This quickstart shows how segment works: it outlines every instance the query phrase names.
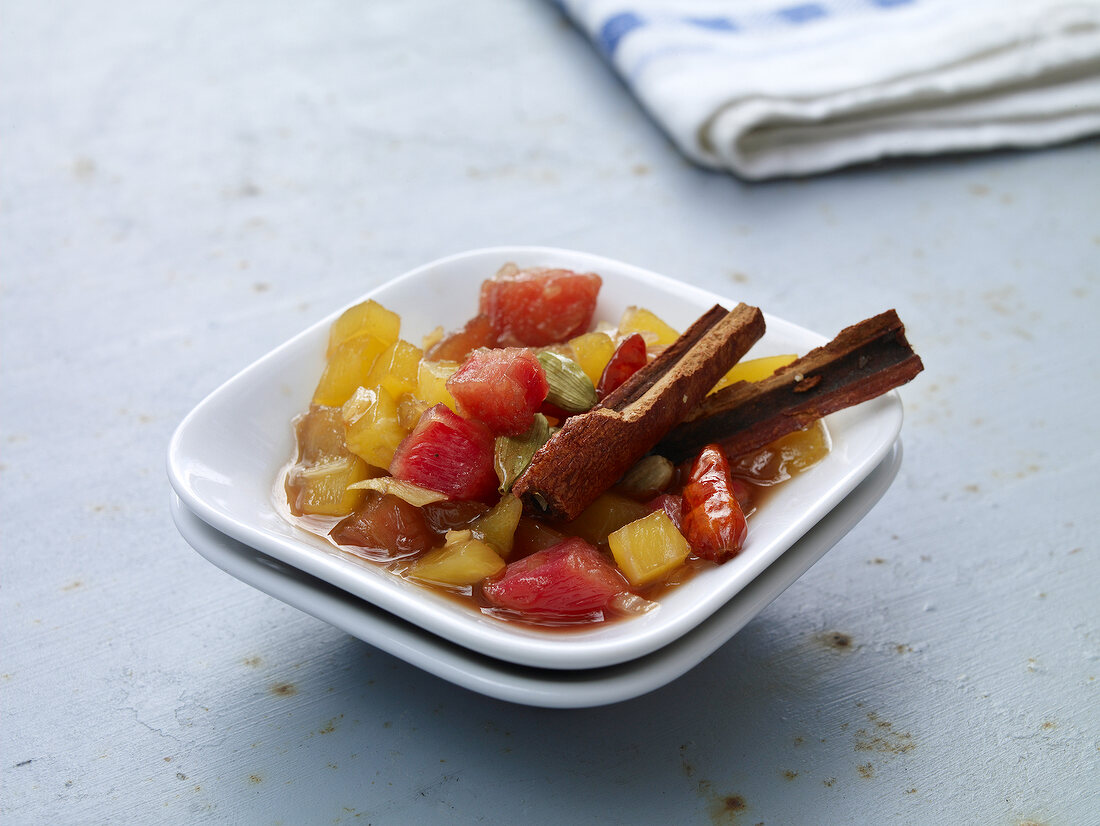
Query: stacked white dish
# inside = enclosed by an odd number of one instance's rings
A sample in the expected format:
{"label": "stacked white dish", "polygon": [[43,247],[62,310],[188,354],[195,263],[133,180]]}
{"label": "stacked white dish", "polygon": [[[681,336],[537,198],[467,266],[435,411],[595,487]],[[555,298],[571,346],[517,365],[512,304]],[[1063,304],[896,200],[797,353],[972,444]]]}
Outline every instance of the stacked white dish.
{"label": "stacked white dish", "polygon": [[[650,691],[678,677],[718,648],[802,574],[861,519],[889,487],[900,463],[901,402],[894,392],[827,418],[834,449],[820,464],[786,482],[751,519],[749,541],[735,560],[699,574],[662,597],[659,608],[639,617],[568,632],[542,630],[492,618],[344,553],[284,520],[276,506],[279,472],[293,451],[292,418],[305,409],[323,366],[328,330],[336,312],[258,361],[203,400],[176,430],[169,449],[168,473],[175,492],[171,510],[182,535],[207,559],[243,581],[444,679],[493,697],[547,707],[583,707],[619,701]],[[414,340],[439,324],[455,327],[476,312],[478,284],[507,262],[597,272],[604,280],[596,318],[614,322],[628,304],[651,308],[681,330],[717,302],[730,307],[735,301],[608,259],[553,248],[505,247],[467,253],[429,264],[370,292],[369,296],[402,315],[403,337]],[[767,315],[768,331],[749,357],[807,351],[825,342],[824,337]]]}

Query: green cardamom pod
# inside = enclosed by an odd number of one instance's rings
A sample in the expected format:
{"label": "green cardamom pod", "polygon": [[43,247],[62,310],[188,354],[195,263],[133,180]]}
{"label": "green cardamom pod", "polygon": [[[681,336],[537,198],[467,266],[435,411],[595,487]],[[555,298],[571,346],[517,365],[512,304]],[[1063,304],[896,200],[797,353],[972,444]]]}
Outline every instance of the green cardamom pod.
{"label": "green cardamom pod", "polygon": [[672,480],[674,472],[674,464],[665,457],[655,454],[650,454],[637,462],[622,478],[615,487],[627,495],[640,500],[649,499],[666,489]]}
{"label": "green cardamom pod", "polygon": [[580,413],[588,410],[595,406],[598,400],[595,387],[592,381],[578,364],[570,358],[551,351],[542,351],[537,354],[537,358],[544,370],[549,386],[547,400],[566,411],[572,413]]}
{"label": "green cardamom pod", "polygon": [[526,432],[518,436],[500,436],[495,440],[494,453],[495,470],[500,483],[499,489],[501,493],[509,492],[513,484],[528,466],[536,451],[544,445],[549,438],[549,425],[545,415],[535,414],[534,422]]}

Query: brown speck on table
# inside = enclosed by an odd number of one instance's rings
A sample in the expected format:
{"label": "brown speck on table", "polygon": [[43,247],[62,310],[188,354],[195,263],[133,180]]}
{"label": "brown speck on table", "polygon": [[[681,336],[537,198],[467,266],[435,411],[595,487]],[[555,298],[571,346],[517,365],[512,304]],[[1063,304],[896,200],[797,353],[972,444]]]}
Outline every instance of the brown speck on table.
{"label": "brown speck on table", "polygon": [[798,777],[798,772],[791,770],[785,770],[783,773],[784,780],[791,781]]}
{"label": "brown speck on table", "polygon": [[254,656],[242,660],[243,664],[249,667],[255,668],[260,666],[263,662],[262,658],[258,656]]}
{"label": "brown speck on table", "polygon": [[851,650],[853,643],[851,635],[838,631],[828,631],[821,634],[816,638],[827,647],[834,650],[843,651]]}
{"label": "brown speck on table", "polygon": [[695,768],[687,759],[688,744],[684,744],[680,746],[680,754],[682,770],[687,777],[690,778],[694,775]]}
{"label": "brown speck on table", "polygon": [[280,696],[293,696],[297,694],[297,687],[290,683],[278,683],[270,688],[271,693]]}
{"label": "brown speck on table", "polygon": [[78,156],[74,161],[72,165],[72,173],[75,179],[81,182],[89,182],[95,175],[97,168],[95,161],[85,156]]}
{"label": "brown speck on table", "polygon": [[728,795],[730,796],[721,797],[712,802],[711,807],[712,820],[716,823],[729,822],[731,818],[746,810],[747,806],[746,802],[741,795]]}
{"label": "brown speck on table", "polygon": [[893,730],[893,724],[880,718],[875,712],[869,712],[866,717],[875,727],[876,731],[870,732],[866,729],[859,729],[856,733],[855,750],[860,751],[871,751],[880,753],[901,754],[911,751],[916,745],[910,732],[898,732]]}
{"label": "brown speck on table", "polygon": [[857,770],[861,778],[870,779],[874,777],[874,769],[872,763],[867,763],[857,767]]}
{"label": "brown speck on table", "polygon": [[836,777],[830,777],[823,780],[823,784],[827,787],[832,787],[836,782]]}
{"label": "brown speck on table", "polygon": [[255,774],[249,775],[249,782],[254,784],[258,784],[262,782],[262,776]]}

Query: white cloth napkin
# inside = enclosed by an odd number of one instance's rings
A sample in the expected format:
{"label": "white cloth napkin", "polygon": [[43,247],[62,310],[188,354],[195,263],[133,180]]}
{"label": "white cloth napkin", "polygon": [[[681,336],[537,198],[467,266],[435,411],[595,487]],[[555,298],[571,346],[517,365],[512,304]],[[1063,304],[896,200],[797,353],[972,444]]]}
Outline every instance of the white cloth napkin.
{"label": "white cloth napkin", "polygon": [[1100,132],[1100,0],[670,0],[557,0],[614,66],[650,113],[689,157],[706,166],[725,167],[748,179],[810,174],[883,157],[1049,144]]}

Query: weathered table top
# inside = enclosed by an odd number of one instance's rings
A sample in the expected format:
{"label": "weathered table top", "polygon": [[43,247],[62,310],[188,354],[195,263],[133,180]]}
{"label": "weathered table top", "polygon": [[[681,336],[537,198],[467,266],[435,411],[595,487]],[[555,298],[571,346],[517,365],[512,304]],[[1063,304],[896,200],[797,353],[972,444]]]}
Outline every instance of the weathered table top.
{"label": "weathered table top", "polygon": [[[327,823],[1085,823],[1096,815],[1098,756],[1097,404],[1100,400],[1100,155],[1096,141],[1042,151],[893,163],[808,180],[751,185],[686,164],[551,3],[361,3],[5,4],[0,116],[0,494],[0,813],[5,823],[190,822]],[[716,654],[673,684],[636,700],[583,711],[547,711],[495,701],[451,686],[237,582],[196,555],[170,523],[163,455],[172,429],[203,395],[264,352],[366,290],[420,263],[466,248],[531,242],[587,250],[637,263],[827,333],[888,307],[897,307],[928,370],[903,391],[905,463],[877,508],[813,569]]]}

